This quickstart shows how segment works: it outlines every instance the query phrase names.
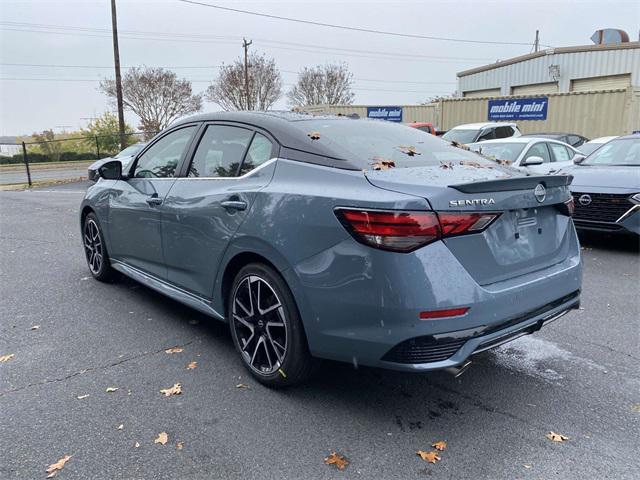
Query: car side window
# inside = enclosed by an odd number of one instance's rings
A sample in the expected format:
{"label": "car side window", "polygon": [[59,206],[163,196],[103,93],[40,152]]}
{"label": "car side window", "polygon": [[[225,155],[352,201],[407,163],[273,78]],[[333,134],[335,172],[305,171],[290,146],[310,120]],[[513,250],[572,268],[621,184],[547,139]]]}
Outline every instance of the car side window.
{"label": "car side window", "polygon": [[525,158],[526,159],[533,156],[537,156],[542,158],[544,163],[549,163],[551,160],[549,152],[545,142],[539,142],[532,146],[528,151]]}
{"label": "car side window", "polygon": [[256,133],[248,150],[240,171],[240,175],[243,175],[256,168],[272,158],[273,143],[265,136],[259,133]]}
{"label": "car side window", "polygon": [[476,140],[478,141],[482,141],[486,140],[495,139],[496,137],[496,129],[492,128],[487,131],[486,131]]}
{"label": "car side window", "polygon": [[566,162],[570,161],[572,157],[569,153],[569,150],[564,146],[559,144],[551,143],[550,142],[549,147],[550,147],[556,162]]}
{"label": "car side window", "polygon": [[569,141],[568,140],[569,145],[570,145],[577,148],[578,147],[585,143],[585,139],[582,137],[576,135],[572,135],[568,137]]}
{"label": "car side window", "polygon": [[225,125],[208,125],[199,143],[190,166],[188,174],[189,177],[236,177],[253,133],[250,129]]}
{"label": "car side window", "polygon": [[514,131],[511,127],[507,126],[502,126],[504,127],[497,127],[496,130],[496,138],[507,138],[513,136]]}
{"label": "car side window", "polygon": [[174,131],[164,136],[153,144],[138,158],[135,170],[134,177],[141,178],[159,178],[174,177],[177,166],[188,144],[190,139],[197,126],[188,126]]}

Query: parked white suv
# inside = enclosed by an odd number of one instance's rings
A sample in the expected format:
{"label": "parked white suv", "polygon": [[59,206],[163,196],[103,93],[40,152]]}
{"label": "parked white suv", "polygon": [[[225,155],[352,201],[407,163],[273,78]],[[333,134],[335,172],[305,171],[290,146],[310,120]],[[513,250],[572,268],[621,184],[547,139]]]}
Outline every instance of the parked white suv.
{"label": "parked white suv", "polygon": [[454,141],[461,144],[467,144],[481,141],[521,136],[521,133],[515,123],[495,122],[487,122],[483,123],[478,123],[459,125],[449,130],[442,138],[450,142]]}

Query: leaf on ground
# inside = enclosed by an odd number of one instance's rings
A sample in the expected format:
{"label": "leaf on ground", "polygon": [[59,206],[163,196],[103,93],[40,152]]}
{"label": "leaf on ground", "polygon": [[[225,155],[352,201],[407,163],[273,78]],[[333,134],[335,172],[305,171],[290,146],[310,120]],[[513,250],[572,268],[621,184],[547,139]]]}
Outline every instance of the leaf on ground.
{"label": "leaf on ground", "polygon": [[550,440],[556,442],[563,442],[569,439],[570,438],[566,436],[552,431],[545,436]]}
{"label": "leaf on ground", "polygon": [[134,448],[138,448],[140,447],[140,443],[136,441],[134,445]]}
{"label": "leaf on ground", "polygon": [[287,377],[284,371],[280,368],[278,371],[279,374],[284,378],[286,378]]}
{"label": "leaf on ground", "polygon": [[440,460],[440,457],[436,451],[431,451],[427,452],[420,450],[415,453],[419,456],[424,460],[430,463],[435,463]]}
{"label": "leaf on ground", "polygon": [[31,327],[30,328],[31,331],[40,329],[40,325],[35,325]]}
{"label": "leaf on ground", "polygon": [[160,392],[164,394],[165,397],[169,397],[173,395],[180,395],[182,392],[180,383],[176,383],[171,387],[165,389],[161,389]]}
{"label": "leaf on ground", "polygon": [[387,170],[395,167],[395,162],[391,160],[382,160],[372,164],[373,171],[374,170]]}
{"label": "leaf on ground", "polygon": [[184,443],[182,442],[177,442],[176,445],[176,449],[178,450],[182,450],[184,446]]}
{"label": "leaf on ground", "polygon": [[168,441],[168,435],[166,432],[163,432],[159,433],[157,438],[154,440],[154,444],[160,444],[165,445]]}
{"label": "leaf on ground", "polygon": [[197,361],[193,361],[189,363],[186,368],[190,370],[198,368],[197,367]]}
{"label": "leaf on ground", "polygon": [[81,400],[89,397],[91,395],[87,394],[83,394],[85,395],[80,395],[76,397],[79,400]]}
{"label": "leaf on ground", "polygon": [[169,354],[180,353],[183,351],[183,348],[179,347],[173,347],[168,349],[167,350],[166,348],[165,353]]}
{"label": "leaf on ground", "polygon": [[49,475],[48,474],[47,478],[53,478],[58,471],[62,470],[71,457],[70,455],[65,455],[64,457],[59,460],[55,463],[52,464],[47,467],[46,471]]}
{"label": "leaf on ground", "polygon": [[123,430],[124,426],[125,425],[121,424],[117,427],[117,430]]}
{"label": "leaf on ground", "polygon": [[343,470],[349,462],[341,455],[333,451],[328,457],[324,458],[324,463],[328,465],[334,464],[339,470]]}
{"label": "leaf on ground", "polygon": [[306,135],[312,140],[316,140],[320,139],[320,132],[310,132]]}
{"label": "leaf on ground", "polygon": [[236,388],[247,389],[251,388],[249,386],[249,385],[241,383],[240,383],[236,385]]}
{"label": "leaf on ground", "polygon": [[634,404],[631,409],[632,409],[633,412],[640,413],[640,404]]}
{"label": "leaf on ground", "polygon": [[0,356],[0,362],[4,363],[12,359],[16,355],[12,354],[7,354],[9,355],[4,355]]}
{"label": "leaf on ground", "polygon": [[529,464],[525,464],[522,466],[526,469],[531,469],[532,467],[533,466]]}
{"label": "leaf on ground", "polygon": [[118,390],[118,387],[107,387],[106,390],[107,393],[112,393]]}
{"label": "leaf on ground", "polygon": [[439,451],[444,451],[447,445],[447,442],[445,441],[439,441],[432,443],[432,447]]}

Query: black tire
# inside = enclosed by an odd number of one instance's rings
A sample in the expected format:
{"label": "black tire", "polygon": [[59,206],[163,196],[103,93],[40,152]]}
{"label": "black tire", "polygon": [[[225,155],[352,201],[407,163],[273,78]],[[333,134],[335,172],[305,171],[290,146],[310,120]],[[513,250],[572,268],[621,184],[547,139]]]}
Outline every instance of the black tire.
{"label": "black tire", "polygon": [[104,282],[112,282],[117,276],[117,272],[111,267],[108,254],[104,240],[104,236],[99,223],[97,217],[94,213],[89,213],[85,218],[82,229],[82,240],[86,258],[89,269],[93,277],[98,280]]}
{"label": "black tire", "polygon": [[269,387],[278,388],[289,386],[302,382],[312,373],[314,362],[309,352],[305,332],[292,293],[281,276],[273,269],[266,265],[258,263],[251,263],[242,268],[235,277],[229,294],[227,314],[233,341],[245,367],[257,381]]}

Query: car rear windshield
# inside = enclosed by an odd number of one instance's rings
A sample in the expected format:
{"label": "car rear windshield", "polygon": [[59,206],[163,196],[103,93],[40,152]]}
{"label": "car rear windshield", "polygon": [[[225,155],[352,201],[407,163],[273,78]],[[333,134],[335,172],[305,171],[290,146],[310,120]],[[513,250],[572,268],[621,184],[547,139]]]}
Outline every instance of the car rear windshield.
{"label": "car rear windshield", "polygon": [[613,140],[604,145],[586,158],[580,165],[626,166],[640,166],[640,136],[636,138],[626,138]]}
{"label": "car rear windshield", "polygon": [[414,128],[381,120],[311,120],[301,122],[296,126],[307,129],[307,134],[316,137],[317,146],[329,151],[333,157],[348,161],[360,169],[370,169],[376,162],[393,161],[396,168],[438,165],[442,163],[466,160],[480,162],[487,161],[475,153],[456,147],[436,136],[426,134]]}
{"label": "car rear windshield", "polygon": [[525,147],[525,143],[490,143],[483,142],[471,145],[470,146],[471,149],[480,153],[486,156],[501,160],[515,161]]}
{"label": "car rear windshield", "polygon": [[450,142],[455,141],[459,143],[466,144],[471,143],[475,141],[479,131],[476,129],[467,130],[469,129],[453,129],[444,134],[442,138]]}

